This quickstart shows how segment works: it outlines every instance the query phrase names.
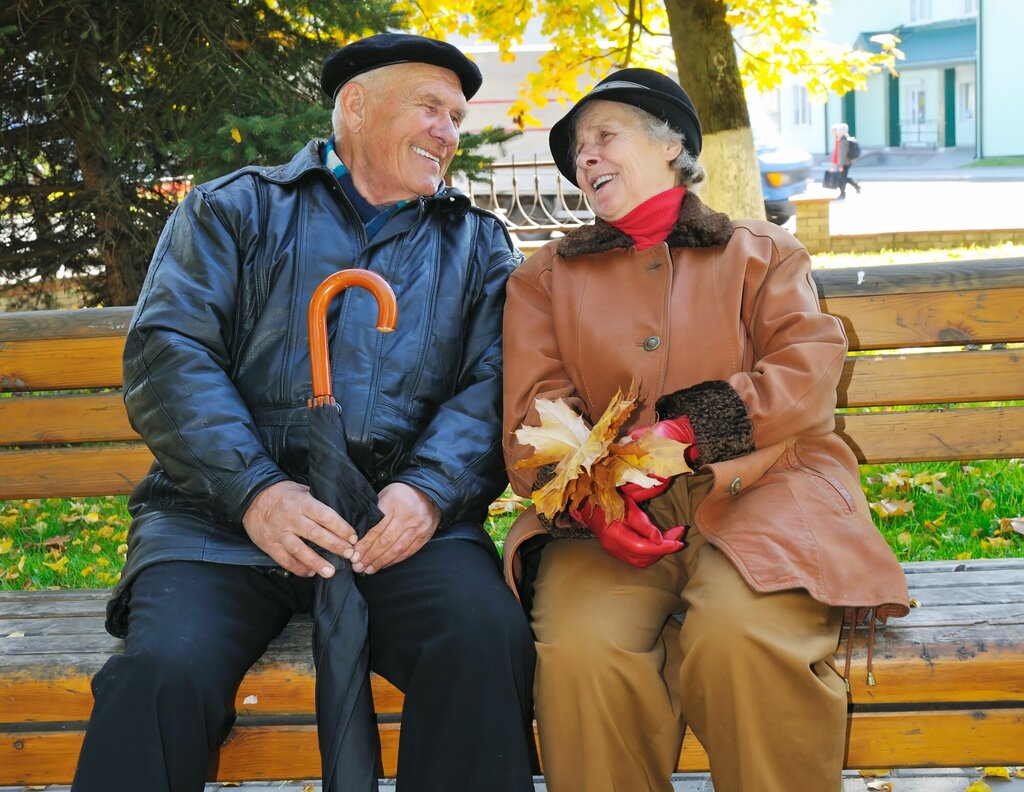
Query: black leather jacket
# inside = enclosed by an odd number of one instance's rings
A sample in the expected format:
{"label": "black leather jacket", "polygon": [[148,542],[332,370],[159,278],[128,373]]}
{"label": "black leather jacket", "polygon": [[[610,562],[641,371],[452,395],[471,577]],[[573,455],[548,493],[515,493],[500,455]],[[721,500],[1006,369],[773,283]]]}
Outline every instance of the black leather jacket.
{"label": "black leather jacket", "polygon": [[108,630],[123,634],[125,593],[134,575],[148,564],[171,559],[268,566],[274,563],[249,540],[240,522],[253,497],[269,485],[288,478],[304,481],[307,470],[307,398],[312,394],[306,312],[313,289],[330,273],[355,266],[372,270],[390,282],[398,301],[398,325],[392,334],[376,332],[376,300],[365,289],[349,289],[336,299],[328,315],[334,392],[343,409],[350,455],[378,490],[390,482],[404,482],[427,494],[440,507],[441,523],[434,540],[459,536],[494,548],[482,528],[488,505],[506,484],[501,449],[501,332],[506,278],[522,259],[497,218],[476,208],[457,190],[446,188],[399,209],[368,244],[361,221],[332,174],[321,163],[322,141],[312,141],[287,165],[271,168],[249,167],[194,189],[172,215],[159,241],[128,334],[124,356],[124,398],[131,422],[153,451],[157,462],[132,496],[128,560],[108,612]]}

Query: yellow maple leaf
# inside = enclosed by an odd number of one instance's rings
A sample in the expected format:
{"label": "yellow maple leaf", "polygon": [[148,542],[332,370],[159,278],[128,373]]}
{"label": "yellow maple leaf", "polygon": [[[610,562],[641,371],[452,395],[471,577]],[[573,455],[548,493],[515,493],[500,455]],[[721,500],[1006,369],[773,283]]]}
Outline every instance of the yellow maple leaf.
{"label": "yellow maple leaf", "polygon": [[540,426],[522,426],[515,434],[518,441],[534,448],[534,454],[514,464],[514,468],[535,468],[555,463],[555,474],[551,480],[531,494],[538,512],[550,518],[566,508],[577,509],[588,496],[604,511],[609,521],[622,518],[625,506],[616,488],[628,482],[647,487],[657,484],[656,476],[667,478],[689,471],[683,452],[687,445],[649,433],[635,440],[628,437],[616,440],[618,433],[635,408],[636,395],[632,388],[626,396],[618,389],[602,415],[592,428],[562,400],[535,399],[535,404],[540,421]]}
{"label": "yellow maple leaf", "polygon": [[979,779],[966,787],[965,792],[991,792],[991,787],[982,780]]}
{"label": "yellow maple leaf", "polygon": [[1010,779],[1010,774],[1008,768],[996,766],[983,767],[983,773],[985,777],[996,777]]}

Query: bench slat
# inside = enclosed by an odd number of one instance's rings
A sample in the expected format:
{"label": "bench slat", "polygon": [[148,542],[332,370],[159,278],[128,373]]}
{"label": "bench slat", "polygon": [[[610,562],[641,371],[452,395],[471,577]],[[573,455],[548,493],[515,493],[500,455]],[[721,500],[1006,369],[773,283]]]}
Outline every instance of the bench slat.
{"label": "bench slat", "polygon": [[21,341],[32,340],[56,340],[74,338],[96,338],[125,337],[134,308],[130,306],[118,307],[46,310],[0,313],[0,346],[9,346]]}
{"label": "bench slat", "polygon": [[838,407],[858,407],[909,404],[933,404],[980,401],[998,401],[1020,399],[1024,391],[1024,349],[1012,348],[969,352],[943,352],[900,355],[861,355],[849,357],[845,363],[838,390]]}
{"label": "bench slat", "polygon": [[913,292],[961,291],[975,291],[1024,285],[1024,257],[993,260],[964,260],[925,264],[892,264],[816,269],[811,272],[818,289],[819,297],[858,296]]}
{"label": "bench slat", "polygon": [[[845,765],[851,767],[897,767],[1015,764],[1019,759],[1019,733],[1024,724],[1024,708],[984,711],[960,710],[905,714],[851,714]],[[319,757],[315,728],[311,725],[253,726],[237,725],[222,748],[209,778],[222,781],[291,779],[320,777]],[[58,731],[28,733],[0,732],[0,784],[70,783],[81,744],[81,733]],[[688,728],[677,768],[684,773],[708,770],[706,752]],[[379,724],[384,774],[393,777],[397,768],[398,728],[397,724]],[[944,746],[957,745],[957,756],[963,760],[955,765],[934,758],[949,755]]]}
{"label": "bench slat", "polygon": [[[970,353],[934,353],[851,357],[845,364],[839,390],[839,407],[850,407],[909,404],[1009,400],[1024,394],[1024,349],[998,349]],[[128,422],[120,392],[0,399],[0,445],[27,445],[137,440],[138,436]]]}
{"label": "bench slat", "polygon": [[[949,420],[949,410],[869,413],[847,413],[837,415],[837,429],[862,464],[959,459],[964,460],[1024,457],[1024,407],[957,409],[955,421]],[[153,457],[142,443],[118,443],[107,446],[11,451],[0,451],[0,500],[53,497],[74,497],[129,494],[134,486],[148,471]]]}
{"label": "bench slat", "polygon": [[130,494],[136,483],[145,476],[153,460],[151,453],[142,442],[95,447],[46,449],[18,451],[0,451],[0,500],[43,498],[77,497]]}
{"label": "bench slat", "polygon": [[102,393],[49,396],[15,397],[0,399],[0,446],[9,445],[25,446],[36,445],[140,440],[139,435],[130,427],[120,391]]}
{"label": "bench slat", "polygon": [[846,330],[852,350],[892,349],[1024,341],[1024,285],[1018,288],[974,291],[895,294],[865,298],[861,296],[827,298],[821,301],[822,309],[840,318]]}
{"label": "bench slat", "polygon": [[[969,408],[954,410],[914,411],[899,411],[872,413],[847,413],[836,416],[837,431],[851,448],[861,464],[896,462],[1016,458],[1024,456],[1024,407],[1004,407],[1000,408]],[[955,411],[955,421],[950,418]]]}
{"label": "bench slat", "polygon": [[122,356],[124,337],[119,336],[56,340],[32,340],[0,343],[0,391],[40,391],[120,387],[122,380]]}

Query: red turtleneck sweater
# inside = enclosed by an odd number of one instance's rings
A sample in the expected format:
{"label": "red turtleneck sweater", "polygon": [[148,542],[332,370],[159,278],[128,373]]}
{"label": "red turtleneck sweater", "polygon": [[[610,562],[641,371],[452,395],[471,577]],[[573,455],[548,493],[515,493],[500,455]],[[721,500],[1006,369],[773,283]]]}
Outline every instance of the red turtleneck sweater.
{"label": "red turtleneck sweater", "polygon": [[642,251],[664,241],[677,221],[682,201],[686,191],[686,187],[675,187],[658,194],[640,204],[620,219],[608,223],[629,236],[635,241],[637,250]]}

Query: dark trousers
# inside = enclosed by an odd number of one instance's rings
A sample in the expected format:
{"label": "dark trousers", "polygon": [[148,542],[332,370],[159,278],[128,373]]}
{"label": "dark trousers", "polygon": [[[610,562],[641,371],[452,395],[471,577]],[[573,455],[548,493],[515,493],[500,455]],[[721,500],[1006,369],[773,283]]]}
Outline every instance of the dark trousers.
{"label": "dark trousers", "polygon": [[[405,693],[398,770],[401,792],[522,792],[532,789],[531,697],[535,654],[525,617],[486,550],[465,540],[443,540],[430,543],[407,561],[358,580],[370,610],[371,666]],[[234,698],[243,676],[294,614],[309,609],[312,581],[278,576],[248,568],[195,562],[165,562],[143,570],[132,585],[125,653],[112,657],[92,680],[95,703],[72,788],[73,792],[196,792],[203,789],[210,757],[225,738],[234,720]]]}
{"label": "dark trousers", "polygon": [[859,194],[860,191],[860,187],[858,183],[849,176],[851,165],[847,165],[840,169],[840,197],[845,197],[846,186],[850,183]]}

